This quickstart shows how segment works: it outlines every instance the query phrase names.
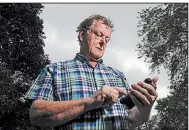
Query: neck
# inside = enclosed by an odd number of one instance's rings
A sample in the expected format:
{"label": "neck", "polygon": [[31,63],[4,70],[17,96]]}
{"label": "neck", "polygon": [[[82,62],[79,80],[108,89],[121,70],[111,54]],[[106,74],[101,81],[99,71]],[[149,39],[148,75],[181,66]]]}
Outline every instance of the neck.
{"label": "neck", "polygon": [[90,56],[89,53],[79,50],[81,51],[79,53],[89,58],[91,60],[89,61],[97,62],[101,59],[96,59]]}
{"label": "neck", "polygon": [[89,56],[87,57],[91,60],[90,61],[94,62],[98,62],[100,60],[98,59],[93,58]]}
{"label": "neck", "polygon": [[91,57],[85,53],[84,54],[81,50],[80,53],[81,54],[89,58],[90,60],[90,64],[94,67],[96,67],[97,63],[98,63],[99,59],[96,59]]}
{"label": "neck", "polygon": [[90,64],[95,68],[97,64],[98,63],[94,61],[90,61]]}

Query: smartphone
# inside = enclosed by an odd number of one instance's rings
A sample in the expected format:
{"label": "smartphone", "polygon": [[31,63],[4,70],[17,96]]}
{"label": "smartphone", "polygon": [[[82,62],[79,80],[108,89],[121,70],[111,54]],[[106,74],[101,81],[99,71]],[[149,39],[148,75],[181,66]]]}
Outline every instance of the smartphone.
{"label": "smartphone", "polygon": [[[130,109],[136,105],[144,105],[144,104],[139,98],[135,96],[131,93],[128,93],[128,94],[120,99],[120,103],[128,106],[129,110]],[[147,78],[143,81],[146,83],[150,84],[151,85],[156,89],[156,85],[153,83],[151,78]]]}

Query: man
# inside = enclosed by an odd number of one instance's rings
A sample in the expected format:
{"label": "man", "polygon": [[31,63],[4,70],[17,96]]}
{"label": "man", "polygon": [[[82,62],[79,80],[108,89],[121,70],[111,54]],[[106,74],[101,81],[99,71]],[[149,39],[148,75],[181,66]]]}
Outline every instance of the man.
{"label": "man", "polygon": [[[25,97],[33,101],[30,110],[30,118],[33,125],[46,126],[51,126],[56,130],[79,130],[77,129],[86,130],[122,130],[131,129],[142,124],[143,122],[148,120],[151,108],[154,102],[157,97],[157,93],[151,85],[141,82],[134,84],[129,88],[124,75],[118,70],[103,64],[102,58],[109,40],[110,40],[113,29],[113,25],[110,20],[100,15],[93,15],[82,21],[77,30],[78,34],[78,38],[80,45],[80,51],[73,60],[51,64],[46,66],[41,72],[27,93]],[[136,105],[129,110],[128,106],[120,103],[120,99],[123,95],[127,95],[129,93],[133,95],[142,101],[144,105]],[[154,83],[158,80],[154,77],[153,81]]]}

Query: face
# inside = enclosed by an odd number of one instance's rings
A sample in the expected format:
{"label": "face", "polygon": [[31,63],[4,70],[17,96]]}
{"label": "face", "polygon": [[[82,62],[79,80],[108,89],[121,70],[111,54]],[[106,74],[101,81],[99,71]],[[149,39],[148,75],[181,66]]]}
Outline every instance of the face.
{"label": "face", "polygon": [[92,26],[91,26],[90,30],[87,31],[86,35],[83,39],[84,42],[83,43],[81,46],[81,48],[82,48],[84,52],[85,50],[85,55],[91,59],[96,60],[101,59],[99,58],[103,57],[105,50],[109,40],[110,40],[112,31],[110,27],[102,23],[104,22],[100,21],[94,21]]}

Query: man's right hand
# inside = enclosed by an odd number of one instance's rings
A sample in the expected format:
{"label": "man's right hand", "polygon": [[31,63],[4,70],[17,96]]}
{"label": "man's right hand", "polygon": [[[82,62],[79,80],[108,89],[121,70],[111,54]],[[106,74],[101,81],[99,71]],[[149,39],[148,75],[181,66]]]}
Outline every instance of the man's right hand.
{"label": "man's right hand", "polygon": [[95,95],[91,97],[93,101],[93,104],[92,102],[91,106],[93,109],[96,108],[105,107],[113,104],[117,102],[118,98],[119,98],[125,94],[126,94],[126,91],[122,89],[119,87],[103,86]]}

